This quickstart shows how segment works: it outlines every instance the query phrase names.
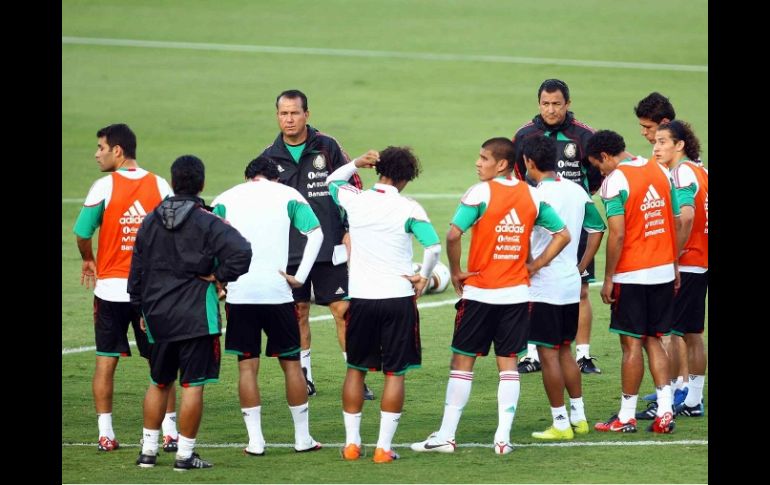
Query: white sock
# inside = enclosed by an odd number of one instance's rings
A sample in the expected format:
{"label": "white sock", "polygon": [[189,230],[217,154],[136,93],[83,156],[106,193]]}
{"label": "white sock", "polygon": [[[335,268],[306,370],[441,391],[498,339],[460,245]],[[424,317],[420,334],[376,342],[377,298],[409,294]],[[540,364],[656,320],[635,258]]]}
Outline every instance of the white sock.
{"label": "white sock", "polygon": [[673,399],[672,390],[672,386],[667,385],[660,387],[656,387],[657,400],[658,406],[657,412],[657,416],[661,416],[667,412],[673,412],[672,405]]}
{"label": "white sock", "polygon": [[577,424],[578,422],[586,420],[584,409],[584,403],[582,397],[577,398],[570,398],[570,420],[571,424]]}
{"label": "white sock", "polygon": [[158,429],[154,430],[143,428],[142,449],[141,453],[147,455],[157,455],[159,447],[159,443],[158,443],[160,432]]}
{"label": "white sock", "polygon": [[343,358],[346,363],[347,361],[347,352],[342,352]]}
{"label": "white sock", "polygon": [[306,403],[296,406],[289,406],[294,423],[295,433],[295,443],[298,445],[303,445],[309,443],[312,438],[309,433],[309,409],[307,401]]}
{"label": "white sock", "polygon": [[675,382],[676,389],[683,389],[685,386],[686,388],[686,383],[684,379],[684,376],[678,376]]}
{"label": "white sock", "polygon": [[376,447],[387,451],[391,450],[391,445],[393,437],[397,429],[401,415],[401,413],[396,413],[381,411],[380,430]]}
{"label": "white sock", "polygon": [[178,436],[176,425],[176,412],[167,412],[162,423],[163,436],[170,436],[176,440]]}
{"label": "white sock", "polygon": [[105,436],[111,440],[115,440],[115,436],[112,424],[112,413],[103,413],[97,415],[98,421],[99,437]]}
{"label": "white sock", "polygon": [[360,427],[362,415],[362,412],[354,413],[348,413],[343,410],[343,416],[346,434],[345,446],[352,443],[361,446]]}
{"label": "white sock", "polygon": [[300,362],[302,368],[306,369],[306,376],[307,380],[313,382],[311,366],[311,349],[301,349],[300,356]]}
{"label": "white sock", "polygon": [[469,399],[473,376],[473,372],[459,371],[451,371],[447,386],[444,412],[441,427],[437,434],[438,438],[444,441],[454,439],[456,430],[464,407]]}
{"label": "white sock", "polygon": [[705,379],[705,375],[696,375],[690,374],[689,379],[689,389],[688,394],[684,402],[689,407],[694,407],[699,406],[703,396],[703,390]]}
{"label": "white sock", "polygon": [[499,380],[497,396],[498,402],[498,426],[495,434],[494,443],[502,441],[509,442],[511,429],[515,414],[520,392],[520,384],[518,371],[503,371],[499,373]]}
{"label": "white sock", "polygon": [[535,344],[528,344],[527,347],[527,353],[526,358],[531,359],[537,361],[539,361],[539,356],[537,350],[537,348]]}
{"label": "white sock", "polygon": [[619,421],[623,423],[627,423],[631,418],[635,418],[636,408],[638,397],[638,395],[630,395],[622,394],[621,401],[621,408],[618,414]]}
{"label": "white sock", "polygon": [[182,460],[188,459],[192,454],[194,450],[196,439],[194,438],[188,438],[180,433],[178,436],[178,449],[176,454],[176,458]]}
{"label": "white sock", "polygon": [[576,345],[576,361],[579,360],[584,357],[587,359],[590,358],[590,354],[589,350],[590,344],[579,344],[581,345]]}
{"label": "white sock", "polygon": [[265,446],[265,442],[261,426],[261,405],[249,408],[241,408],[243,418],[246,426],[249,439],[249,443],[248,447],[250,451],[258,453],[262,452]]}
{"label": "white sock", "polygon": [[565,405],[555,408],[551,407],[552,416],[553,420],[553,426],[560,431],[564,431],[570,428],[570,423],[567,417],[567,411]]}

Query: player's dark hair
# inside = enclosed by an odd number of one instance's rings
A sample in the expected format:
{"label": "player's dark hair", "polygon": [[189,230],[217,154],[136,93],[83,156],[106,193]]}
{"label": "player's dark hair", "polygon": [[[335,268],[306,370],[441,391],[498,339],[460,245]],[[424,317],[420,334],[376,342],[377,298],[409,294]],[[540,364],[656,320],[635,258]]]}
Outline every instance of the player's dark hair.
{"label": "player's dark hair", "polygon": [[660,123],[665,117],[670,120],[674,120],[676,116],[675,110],[668,98],[657,92],[653,92],[638,102],[634,110],[637,118],[646,118],[651,120],[656,123]]}
{"label": "player's dark hair", "polygon": [[540,135],[524,138],[522,145],[522,152],[525,158],[532,159],[537,169],[542,172],[556,171],[556,150],[557,152],[556,142],[553,138]]}
{"label": "player's dark hair", "polygon": [[285,97],[288,99],[295,99],[300,98],[302,101],[302,107],[304,112],[308,112],[308,102],[307,98],[305,94],[299,90],[292,89],[284,91],[277,96],[276,101],[276,109],[278,108],[278,104],[281,97]]}
{"label": "player's dark hair", "polygon": [[543,91],[550,93],[561,91],[566,102],[570,102],[570,94],[569,89],[566,83],[558,79],[547,79],[542,82],[538,90],[538,102],[540,99],[540,97]]}
{"label": "player's dark hair", "polygon": [[616,132],[609,130],[600,130],[593,134],[586,142],[586,155],[600,160],[602,152],[606,153],[611,156],[615,156],[620,154],[625,151],[626,146],[623,137]]}
{"label": "player's dark hair", "polygon": [[135,133],[125,124],[121,123],[119,124],[113,124],[98,130],[96,136],[99,138],[105,137],[108,146],[112,147],[120,145],[126,158],[131,159],[136,159],[136,147],[137,145]]}
{"label": "player's dark hair", "polygon": [[508,162],[506,170],[507,171],[513,170],[515,153],[513,142],[509,139],[504,137],[496,137],[487,140],[482,144],[481,148],[489,150],[496,161],[499,161],[504,159]]}
{"label": "player's dark hair", "polygon": [[408,182],[418,177],[421,169],[419,160],[409,147],[401,147],[389,146],[380,152],[380,160],[375,166],[375,170],[378,175],[389,178],[395,183],[404,181]]}
{"label": "player's dark hair", "polygon": [[193,155],[184,155],[177,158],[171,165],[171,183],[175,195],[198,195],[203,189],[205,178],[205,168],[203,162],[197,157]]}
{"label": "player's dark hair", "polygon": [[679,120],[674,120],[674,121],[663,123],[659,125],[657,131],[666,130],[671,134],[671,137],[675,143],[681,140],[685,142],[684,150],[687,157],[694,161],[699,159],[700,153],[700,144],[699,140],[693,131],[691,126],[687,122]]}
{"label": "player's dark hair", "polygon": [[261,155],[250,161],[245,169],[244,174],[247,179],[251,179],[259,175],[261,175],[267,179],[273,181],[277,180],[279,177],[279,171],[277,166],[273,160],[264,155]]}

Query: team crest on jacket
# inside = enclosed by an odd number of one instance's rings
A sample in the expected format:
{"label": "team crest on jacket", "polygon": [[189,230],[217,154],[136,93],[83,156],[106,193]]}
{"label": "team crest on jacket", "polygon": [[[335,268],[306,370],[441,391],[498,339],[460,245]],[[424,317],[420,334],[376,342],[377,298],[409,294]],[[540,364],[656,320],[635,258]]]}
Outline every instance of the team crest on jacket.
{"label": "team crest on jacket", "polygon": [[325,168],[326,166],[325,158],[324,158],[323,154],[318,154],[315,158],[312,163],[314,168],[317,170],[321,170]]}
{"label": "team crest on jacket", "polygon": [[571,159],[575,157],[577,151],[576,144],[571,142],[567,144],[566,145],[563,152],[565,157]]}

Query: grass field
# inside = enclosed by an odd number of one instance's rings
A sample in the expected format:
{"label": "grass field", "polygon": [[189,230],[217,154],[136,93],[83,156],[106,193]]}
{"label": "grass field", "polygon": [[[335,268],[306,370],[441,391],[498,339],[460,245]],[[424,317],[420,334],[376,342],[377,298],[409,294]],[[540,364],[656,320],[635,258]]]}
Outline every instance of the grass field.
{"label": "grass field", "polygon": [[[78,286],[80,262],[71,229],[87,190],[99,175],[93,158],[96,130],[110,123],[127,122],[137,134],[139,164],[168,178],[169,163],[184,152],[199,155],[207,165],[206,201],[240,181],[244,165],[276,137],[273,99],[283,89],[299,88],[309,96],[312,125],[335,136],[351,155],[391,145],[411,145],[421,159],[425,173],[405,190],[423,204],[440,234],[444,233],[461,193],[476,180],[473,166],[481,141],[494,136],[510,136],[537,112],[536,92],[541,80],[555,76],[569,83],[575,116],[595,128],[610,128],[624,135],[629,151],[648,157],[651,148],[639,134],[633,106],[655,89],[670,97],[680,118],[690,122],[701,139],[704,159],[708,162],[707,1],[657,0],[641,3],[604,1],[498,2],[487,0],[268,2],[264,1],[62,1],[62,481],[68,483],[443,483],[650,483],[707,483],[708,419],[680,418],[675,435],[611,436],[592,433],[563,447],[538,444],[529,434],[549,426],[550,414],[539,373],[522,375],[522,393],[511,439],[520,448],[501,458],[490,450],[496,422],[497,375],[491,357],[478,361],[471,398],[458,430],[456,454],[423,456],[398,447],[403,459],[389,466],[374,466],[370,460],[343,463],[334,445],[344,440],[340,395],[344,368],[331,320],[313,322],[313,368],[320,394],[310,400],[311,433],[328,447],[320,453],[297,455],[288,447],[272,445],[292,443],[292,430],[277,362],[266,358],[262,366],[263,426],[269,449],[265,458],[245,457],[240,450],[247,438],[238,406],[235,358],[224,356],[220,382],[206,388],[206,409],[198,438],[201,455],[215,463],[214,469],[184,474],[171,472],[172,457],[161,456],[157,468],[143,471],[134,466],[141,430],[141,401],[148,382],[146,363],[138,357],[122,359],[116,375],[114,425],[123,449],[102,455],[94,448],[97,431],[90,386],[94,351],[69,352],[93,344],[90,292]],[[454,311],[450,303],[422,310],[423,368],[407,375],[407,404],[394,443],[405,444],[422,439],[440,426]],[[604,373],[583,378],[588,420],[594,423],[617,411],[620,391],[620,350],[616,336],[608,334],[608,311],[593,287],[594,325],[591,349]],[[364,406],[363,442],[376,442],[379,400]],[[452,300],[453,293],[425,296],[424,303]],[[373,374],[367,379],[379,397],[382,377]],[[597,256],[597,275],[603,275],[604,249]],[[328,314],[322,307],[312,307],[314,318]],[[647,375],[641,393],[653,389]],[[147,48],[128,41],[155,41]],[[373,183],[373,174],[365,172],[365,184]]]}

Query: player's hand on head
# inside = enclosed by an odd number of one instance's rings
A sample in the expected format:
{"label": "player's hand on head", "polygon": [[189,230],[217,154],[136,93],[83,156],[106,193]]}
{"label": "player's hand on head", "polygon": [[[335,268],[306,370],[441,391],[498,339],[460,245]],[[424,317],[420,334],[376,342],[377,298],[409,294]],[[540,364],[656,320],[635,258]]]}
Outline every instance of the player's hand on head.
{"label": "player's hand on head", "polygon": [[356,167],[361,168],[370,168],[376,165],[377,162],[379,162],[379,152],[370,149],[364,154],[358,157],[354,160]]}

